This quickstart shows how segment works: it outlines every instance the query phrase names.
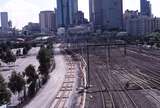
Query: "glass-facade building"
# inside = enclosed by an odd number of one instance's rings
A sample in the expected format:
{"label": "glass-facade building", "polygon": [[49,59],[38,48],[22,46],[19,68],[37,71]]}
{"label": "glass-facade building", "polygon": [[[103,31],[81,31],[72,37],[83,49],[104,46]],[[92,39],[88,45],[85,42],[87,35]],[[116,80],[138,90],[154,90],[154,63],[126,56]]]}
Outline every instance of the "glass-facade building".
{"label": "glass-facade building", "polygon": [[90,0],[89,3],[90,17],[90,21],[94,24],[95,28],[99,28],[107,30],[114,29],[122,29],[123,21],[123,7],[122,0]]}
{"label": "glass-facade building", "polygon": [[146,16],[147,16],[151,17],[152,15],[151,9],[151,5],[150,1],[145,0],[141,0],[140,5],[141,3],[140,7],[141,5],[140,9],[141,7],[141,15]]}
{"label": "glass-facade building", "polygon": [[74,21],[75,15],[78,11],[78,0],[57,0],[57,23],[58,27],[64,27],[69,26],[74,24]]}

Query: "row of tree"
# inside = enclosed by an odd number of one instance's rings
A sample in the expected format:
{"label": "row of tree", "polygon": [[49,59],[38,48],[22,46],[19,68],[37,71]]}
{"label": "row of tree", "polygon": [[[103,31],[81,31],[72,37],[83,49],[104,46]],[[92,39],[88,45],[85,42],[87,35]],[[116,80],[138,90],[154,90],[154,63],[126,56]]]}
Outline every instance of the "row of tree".
{"label": "row of tree", "polygon": [[38,60],[40,65],[37,72],[34,66],[33,65],[29,65],[22,74],[15,72],[17,71],[12,72],[11,76],[10,76],[8,84],[7,82],[6,84],[2,76],[0,74],[0,105],[7,104],[9,101],[10,103],[11,91],[14,94],[18,93],[18,98],[20,98],[20,96],[19,94],[23,92],[24,93],[23,98],[21,98],[22,101],[28,98],[32,98],[36,93],[41,86],[46,83],[49,77],[49,74],[52,63],[54,63],[53,58],[53,48],[52,44],[49,44],[45,46],[41,46],[40,50],[37,56],[37,60]]}
{"label": "row of tree", "polygon": [[7,104],[10,100],[11,94],[7,86],[7,82],[6,84],[5,81],[1,74],[0,75],[0,106],[4,104]]}
{"label": "row of tree", "polygon": [[23,49],[22,52],[20,49],[16,51],[16,55],[14,55],[14,54],[9,46],[6,45],[8,44],[1,46],[0,49],[0,58],[3,62],[8,63],[16,62],[16,56],[27,55],[29,50],[31,49],[31,46],[27,44],[26,45]]}
{"label": "row of tree", "polygon": [[4,49],[6,50],[0,49],[0,58],[3,62],[8,63],[15,62],[16,61],[16,57],[11,50],[12,49]]}
{"label": "row of tree", "polygon": [[[33,65],[28,65],[30,66],[26,67],[25,72],[23,72],[23,74],[18,73],[15,71],[13,71],[9,79],[8,85],[7,82],[6,84],[4,79],[1,74],[0,77],[0,105],[6,104],[10,102],[11,92],[14,94],[17,94],[18,92],[18,98],[20,98],[20,95],[19,95],[23,90],[24,96],[23,100],[24,98],[25,100],[26,96],[30,97],[34,96],[34,95],[36,91],[36,85],[38,77],[38,75]],[[29,91],[26,91],[27,90]]]}
{"label": "row of tree", "polygon": [[41,46],[40,50],[37,56],[37,58],[39,62],[40,65],[39,68],[40,75],[42,76],[42,82],[44,85],[47,81],[49,77],[49,70],[51,67],[51,60],[54,60],[52,59],[53,57],[53,49],[52,51],[53,47],[52,44],[48,44],[47,46]]}
{"label": "row of tree", "polygon": [[155,32],[150,34],[146,36],[145,35],[144,42],[145,42],[150,45],[153,46],[160,47],[160,32]]}

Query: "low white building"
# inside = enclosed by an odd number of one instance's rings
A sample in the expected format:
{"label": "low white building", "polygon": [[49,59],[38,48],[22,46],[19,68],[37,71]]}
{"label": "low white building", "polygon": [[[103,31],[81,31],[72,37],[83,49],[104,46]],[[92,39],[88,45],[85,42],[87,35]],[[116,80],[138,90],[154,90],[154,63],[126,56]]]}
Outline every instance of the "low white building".
{"label": "low white building", "polygon": [[130,19],[128,20],[126,26],[126,31],[131,35],[136,36],[140,36],[148,34],[152,32],[152,28],[151,27],[152,23],[151,22],[151,18],[145,17],[139,16],[141,17]]}
{"label": "low white building", "polygon": [[68,28],[68,32],[72,34],[83,34],[88,33],[92,31],[92,29],[90,25],[79,25],[81,26],[77,26]]}

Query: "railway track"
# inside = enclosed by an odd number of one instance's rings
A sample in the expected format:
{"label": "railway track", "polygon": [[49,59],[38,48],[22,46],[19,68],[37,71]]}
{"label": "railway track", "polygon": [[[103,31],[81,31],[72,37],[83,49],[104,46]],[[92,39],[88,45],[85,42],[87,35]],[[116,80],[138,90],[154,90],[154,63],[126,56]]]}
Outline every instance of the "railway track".
{"label": "railway track", "polygon": [[[142,57],[141,60],[140,60],[136,58],[133,58],[136,56],[131,55],[133,56],[129,58],[134,66],[138,68],[139,70],[140,68],[140,72],[137,73],[136,77],[137,76],[138,76],[142,78],[143,76],[144,78],[144,79],[153,84],[159,86],[160,84],[160,76],[159,72],[160,74],[160,69],[159,65],[160,63],[155,63],[157,62],[153,60],[152,62],[150,61],[143,61],[144,58],[145,60],[144,56],[142,60]],[[131,74],[136,74],[136,73],[131,72],[133,73]]]}
{"label": "railway track", "polygon": [[[121,104],[122,104],[125,105],[121,107],[122,108],[138,108],[138,106],[134,101],[127,91],[128,90],[124,89],[123,85],[119,79],[118,81],[118,77],[117,77],[113,74],[112,69],[110,65],[111,65],[109,62],[109,60],[105,60],[103,59],[101,60],[105,62],[104,66],[105,64],[106,68],[103,72],[103,77],[104,75],[106,80],[106,77],[109,82],[109,78],[110,76],[110,81],[111,79],[110,83],[107,84],[111,86],[110,88],[114,88],[112,89],[116,92],[111,93],[113,94],[113,96],[118,94],[119,98],[118,102],[119,101],[121,100]],[[119,108],[120,108],[120,107],[121,105],[120,106],[116,106]],[[107,70],[107,73],[104,71]],[[116,97],[116,99],[115,102],[117,99]]]}
{"label": "railway track", "polygon": [[[160,61],[160,58],[158,59],[152,55],[145,53],[145,55],[141,54],[137,52],[132,55],[131,55],[124,56],[124,53],[122,53],[122,49],[120,52],[119,48],[115,48],[111,50],[112,54],[110,59],[107,57],[109,57],[107,52],[101,50],[106,50],[104,49],[106,48],[102,47],[98,49],[101,51],[95,51],[93,50],[89,53],[92,53],[92,56],[88,58],[92,59],[90,68],[95,68],[91,70],[92,74],[92,77],[94,74],[94,80],[96,80],[96,85],[100,85],[98,87],[100,86],[101,96],[96,98],[100,98],[103,100],[101,104],[105,104],[106,98],[103,97],[110,97],[109,99],[112,104],[112,108],[139,108],[143,107],[143,104],[139,101],[141,98],[140,96],[145,96],[142,98],[143,100],[147,102],[147,107],[144,108],[156,108],[154,104],[150,104],[152,103],[146,96],[145,98],[146,95],[149,96],[156,105],[160,106],[160,101],[156,96],[151,93],[151,90],[153,93],[156,89],[154,88],[160,85],[160,75],[156,72],[160,71],[159,65]],[[126,88],[126,84],[130,81],[133,87],[134,88]],[[141,58],[142,61],[135,61],[139,59],[137,58]],[[156,60],[156,65],[152,64]],[[133,57],[134,63],[130,58]],[[147,62],[149,63],[147,64],[142,64],[146,62]],[[145,59],[146,56],[149,59]],[[120,67],[118,69],[116,65]],[[135,70],[139,68],[139,71]],[[104,105],[102,106],[104,107],[108,108]],[[151,63],[150,67],[148,64]],[[130,55],[132,52],[129,52]],[[136,95],[134,93],[135,91]],[[137,96],[139,97],[134,97]]]}
{"label": "railway track", "polygon": [[[129,104],[129,108],[138,108],[138,105],[136,103],[129,94],[127,90],[125,89],[123,84],[121,84],[121,82],[116,79],[118,78],[112,75],[113,80],[117,82],[117,86],[118,84],[123,91],[120,95],[121,95],[122,99],[127,99],[125,98],[129,99],[126,101],[130,101]],[[126,105],[125,108],[128,108],[128,105]],[[124,97],[122,93],[126,94],[125,95]],[[125,103],[126,103],[126,102],[125,101]],[[131,106],[130,107],[130,105],[131,105]]]}
{"label": "railway track", "polygon": [[[128,60],[125,60],[125,57],[123,61],[125,62],[125,65],[121,66],[127,68],[128,71],[132,74],[142,79],[144,79],[153,84],[154,83],[153,82],[155,83],[159,85],[160,85],[160,75],[158,73],[160,72],[159,63],[160,65],[159,61],[157,64],[157,61],[156,63],[154,59],[148,60],[150,61],[146,60],[149,58],[147,56],[147,58],[143,56],[144,55],[139,55],[139,53],[136,53],[136,55],[131,55],[133,54],[128,55],[129,57],[129,58],[127,57]],[[129,70],[134,70],[128,67],[133,67],[134,65],[134,69],[138,68],[141,71],[137,72],[133,72]],[[131,65],[127,67],[128,64],[132,64],[133,66],[131,66]],[[152,81],[153,81],[152,83],[151,81]]]}
{"label": "railway track", "polygon": [[[159,106],[160,104],[160,100],[152,94],[147,91],[149,90],[153,90],[152,87],[149,86],[148,83],[147,83],[143,80],[136,81],[138,80],[134,78],[136,77],[131,77],[130,75],[130,78],[134,79],[132,80],[131,80],[127,77],[124,76],[124,72],[123,74],[119,73],[117,74],[121,76],[122,76],[122,77],[131,81],[132,83],[141,88],[141,90],[145,91],[145,93],[146,93],[150,96],[157,102],[158,102]],[[142,84],[143,82],[143,86]],[[126,74],[126,73],[125,72],[125,74]],[[129,90],[129,89],[128,88],[128,90]]]}
{"label": "railway track", "polygon": [[146,48],[139,46],[140,47],[134,46],[130,46],[129,45],[128,50],[137,52],[138,53],[144,54],[154,58],[155,57],[160,58],[160,50],[158,49]]}
{"label": "railway track", "polygon": [[[106,83],[101,77],[100,75],[99,77],[98,71],[99,71],[97,67],[93,67],[95,68],[91,68],[94,70],[94,74],[91,75],[92,79],[94,79],[94,81],[92,81],[92,84],[95,84],[92,86],[96,86],[91,88],[93,89],[91,90],[89,90],[88,94],[93,95],[91,96],[95,97],[95,100],[98,100],[96,101],[92,104],[97,104],[93,106],[90,105],[89,108],[98,108],[96,107],[105,108],[115,108],[111,93],[109,91],[105,86],[105,82]],[[93,64],[95,63],[93,62],[92,62]],[[97,95],[98,93],[100,95]],[[97,102],[99,103],[94,103]],[[96,95],[94,95],[95,93]]]}
{"label": "railway track", "polygon": [[[105,104],[106,99],[105,101],[105,95],[103,91],[104,91],[104,86],[101,79],[100,78],[96,72],[95,75],[96,77],[95,78],[97,81],[96,80],[97,84],[98,86],[99,84],[100,92],[99,90],[102,100],[102,108],[106,108],[106,102]],[[99,82],[99,83],[98,84],[98,82]]]}
{"label": "railway track", "polygon": [[[160,62],[160,55],[155,55],[145,52],[145,53],[137,51],[138,50],[132,49],[127,49],[128,52],[131,53],[137,54],[143,56],[143,57],[147,57],[155,60]],[[139,57],[139,56],[138,55],[138,57]]]}
{"label": "railway track", "polygon": [[[102,70],[97,68],[97,66],[95,71],[94,74],[96,76],[95,80],[96,78],[100,83],[96,85],[100,85],[101,87],[101,91],[102,89],[104,93],[108,93],[107,94],[107,95],[105,94],[105,97],[111,97],[107,99],[108,100],[110,100],[107,102],[110,102],[110,107],[105,107],[107,106],[103,105],[103,108],[138,108],[138,107],[134,101],[123,87],[122,84],[118,83],[120,82],[116,80],[118,79],[114,77],[110,71],[109,66],[106,65],[109,63],[104,63],[104,62],[102,63],[97,63],[100,64],[105,66],[107,66],[102,69]],[[102,94],[102,98],[104,98],[104,94]],[[103,60],[105,59],[101,60],[101,61],[105,61]],[[103,104],[105,104],[104,101]],[[95,56],[94,59],[96,58]],[[99,58],[98,60],[100,60]],[[97,62],[97,60],[95,61]],[[105,100],[106,102],[106,98]],[[117,84],[114,84],[115,83]]]}
{"label": "railway track", "polygon": [[121,91],[123,90],[120,88],[115,87],[115,86],[112,81],[113,81],[111,77],[110,79],[107,77],[111,75],[109,74],[107,74],[106,76],[105,71],[104,69],[103,71],[100,76],[101,76],[101,80],[102,78],[104,82],[104,84],[108,93],[110,93],[110,95],[111,99],[114,104],[113,103],[114,107],[114,108],[118,108],[116,107],[121,108],[127,108],[127,105],[125,101],[120,92]]}
{"label": "railway track", "polygon": [[[131,69],[127,68],[128,63],[123,64],[125,65],[118,65],[121,66],[117,71],[118,72],[117,75],[119,75],[125,79],[129,79],[127,80],[130,81],[140,88],[157,102],[158,102],[159,106],[160,104],[160,100],[152,94],[149,92],[147,91],[149,90],[153,90],[153,89],[150,85],[150,84],[155,85],[154,83],[149,80],[147,80],[147,78],[150,79],[154,80],[157,78],[152,77],[152,79],[149,75],[148,77],[143,73],[139,74],[141,73],[132,72]],[[145,67],[141,64],[136,65],[140,67],[138,68],[143,67]],[[156,83],[160,84],[160,82],[156,81]],[[151,74],[153,71],[150,70]],[[126,77],[126,73],[127,75],[129,77]],[[138,77],[139,79],[136,78]],[[130,67],[129,65],[128,67]]]}

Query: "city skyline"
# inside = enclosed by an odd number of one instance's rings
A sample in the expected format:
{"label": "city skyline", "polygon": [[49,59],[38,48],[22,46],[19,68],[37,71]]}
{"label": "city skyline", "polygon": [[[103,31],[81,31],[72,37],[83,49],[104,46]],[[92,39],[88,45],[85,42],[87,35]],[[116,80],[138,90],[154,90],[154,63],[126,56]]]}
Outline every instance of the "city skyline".
{"label": "city skyline", "polygon": [[[54,9],[56,6],[56,0],[26,0],[4,0],[6,1],[2,0],[4,1],[0,1],[0,11],[7,11],[8,13],[9,19],[11,19],[13,23],[13,26],[17,26],[15,27],[20,28],[27,24],[29,22],[38,22],[38,14],[40,11],[47,10],[54,10]],[[123,0],[123,11],[125,11],[126,9],[135,10],[139,10],[140,12],[140,0]],[[89,18],[89,7],[88,0],[79,0],[79,10],[83,10],[81,11],[85,12],[85,17],[88,18]],[[160,8],[158,11],[158,4],[160,4],[160,1],[158,0],[150,0],[150,1],[152,5],[152,12],[155,16],[160,17]],[[134,2],[134,6],[133,4]]]}

